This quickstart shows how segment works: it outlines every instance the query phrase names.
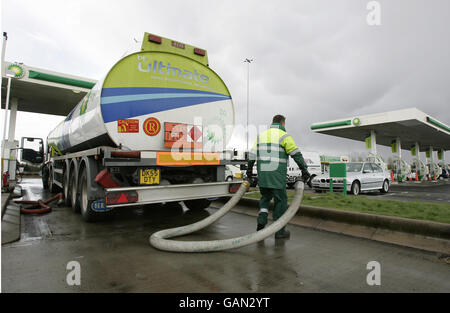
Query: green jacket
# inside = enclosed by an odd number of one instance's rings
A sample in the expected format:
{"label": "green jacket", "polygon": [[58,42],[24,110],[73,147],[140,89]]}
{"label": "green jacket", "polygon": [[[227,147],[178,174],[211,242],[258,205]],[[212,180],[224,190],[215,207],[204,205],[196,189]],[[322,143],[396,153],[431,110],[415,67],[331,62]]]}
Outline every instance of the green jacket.
{"label": "green jacket", "polygon": [[288,161],[289,155],[293,158],[303,173],[307,172],[307,166],[299,149],[291,136],[287,134],[285,128],[278,123],[273,123],[269,129],[259,134],[249,155],[248,168],[251,170],[257,161],[258,183],[259,187],[278,189],[284,189],[286,184]]}

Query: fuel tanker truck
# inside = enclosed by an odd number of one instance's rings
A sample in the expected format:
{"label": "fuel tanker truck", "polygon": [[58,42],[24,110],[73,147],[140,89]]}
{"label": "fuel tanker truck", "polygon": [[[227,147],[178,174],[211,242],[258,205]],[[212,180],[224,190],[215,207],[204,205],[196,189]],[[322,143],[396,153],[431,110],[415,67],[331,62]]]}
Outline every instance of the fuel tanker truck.
{"label": "fuel tanker truck", "polygon": [[230,93],[224,82],[208,65],[207,50],[151,34],[145,33],[140,50],[129,54],[118,61],[109,71],[86,95],[60,124],[50,132],[47,138],[46,161],[43,168],[43,186],[53,192],[62,189],[66,203],[76,212],[80,212],[85,221],[95,221],[117,207],[159,203],[170,203],[183,201],[188,209],[194,210],[208,208],[212,198],[228,196],[238,190],[240,183],[225,181],[225,167],[230,164],[239,165],[245,161],[235,159],[234,154],[225,150],[234,126],[234,107]]}

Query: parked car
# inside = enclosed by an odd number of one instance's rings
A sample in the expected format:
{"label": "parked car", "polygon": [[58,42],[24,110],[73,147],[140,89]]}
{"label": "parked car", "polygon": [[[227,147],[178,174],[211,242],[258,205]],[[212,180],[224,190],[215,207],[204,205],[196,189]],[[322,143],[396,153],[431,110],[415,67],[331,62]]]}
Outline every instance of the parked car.
{"label": "parked car", "polygon": [[[384,170],[378,164],[367,162],[354,162],[346,164],[347,176],[347,189],[352,195],[357,195],[362,191],[378,190],[383,193],[387,193],[391,182],[389,172]],[[315,191],[329,190],[330,178],[328,173],[316,176],[312,181],[312,186]],[[343,190],[343,178],[333,178],[333,190]]]}
{"label": "parked car", "polygon": [[241,179],[243,178],[243,174],[239,166],[233,165],[226,165],[225,172],[225,180],[228,181],[232,181],[235,179]]}
{"label": "parked car", "polygon": [[[321,174],[321,162],[319,153],[313,152],[304,151],[302,154],[305,161],[308,167],[308,171],[313,179],[315,177]],[[302,173],[298,166],[292,158],[289,158],[288,164],[287,179],[287,184],[289,188],[292,188],[297,181],[301,180]]]}

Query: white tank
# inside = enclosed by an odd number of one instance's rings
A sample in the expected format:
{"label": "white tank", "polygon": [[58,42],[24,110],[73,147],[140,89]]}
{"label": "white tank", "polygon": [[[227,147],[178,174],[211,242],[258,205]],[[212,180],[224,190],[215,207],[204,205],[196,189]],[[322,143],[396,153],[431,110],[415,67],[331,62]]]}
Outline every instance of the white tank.
{"label": "white tank", "polygon": [[170,130],[174,126],[183,133],[181,137],[181,144],[196,151],[224,151],[230,138],[234,124],[234,107],[227,87],[218,75],[207,66],[190,58],[178,54],[160,51],[144,51],[131,54],[123,58],[114,65],[105,78],[98,82],[63,121],[48,136],[48,145],[63,153],[74,152],[101,146],[120,147],[125,150],[171,150],[170,144],[176,140]]}

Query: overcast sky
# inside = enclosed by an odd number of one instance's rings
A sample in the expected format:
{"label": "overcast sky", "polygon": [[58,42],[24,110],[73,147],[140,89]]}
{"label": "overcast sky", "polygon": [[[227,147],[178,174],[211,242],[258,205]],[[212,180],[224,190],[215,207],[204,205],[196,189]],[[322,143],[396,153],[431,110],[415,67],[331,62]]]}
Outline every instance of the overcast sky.
{"label": "overcast sky", "polygon": [[[287,117],[287,130],[294,138],[301,149],[336,155],[348,155],[353,151],[365,152],[364,143],[313,133],[310,129],[311,123],[411,107],[415,107],[450,125],[450,1],[380,0],[381,12],[381,26],[369,26],[367,22],[369,11],[365,0],[342,1],[330,0],[293,1],[201,0],[179,1],[168,0],[88,1],[48,1],[2,0],[2,31],[8,31],[6,60],[60,72],[96,79],[101,78],[132,44],[134,38],[140,41],[146,31],[207,49],[210,65],[225,81],[233,98],[237,123],[246,124],[246,90],[247,68],[243,58],[254,58],[250,68],[250,124],[269,124],[273,115],[282,114]],[[16,137],[31,135],[44,137],[62,118],[19,113]],[[235,134],[234,143],[246,140],[244,134]],[[379,147],[379,151],[387,158],[390,149]]]}

